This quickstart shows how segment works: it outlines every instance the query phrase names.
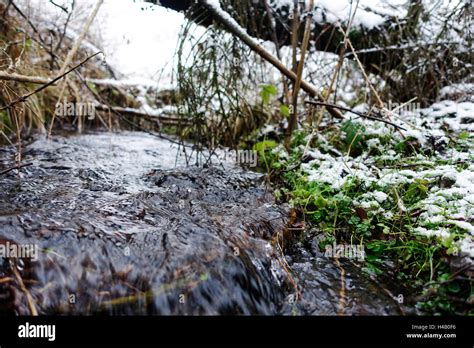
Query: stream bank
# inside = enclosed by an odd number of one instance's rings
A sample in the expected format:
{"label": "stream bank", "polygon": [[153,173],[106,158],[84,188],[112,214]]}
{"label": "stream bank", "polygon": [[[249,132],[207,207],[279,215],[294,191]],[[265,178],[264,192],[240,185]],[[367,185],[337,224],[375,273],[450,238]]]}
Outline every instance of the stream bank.
{"label": "stream bank", "polygon": [[[382,285],[362,272],[356,264],[327,258],[311,241],[311,235],[296,244],[284,256],[277,242],[288,228],[290,210],[288,205],[277,205],[263,175],[245,171],[229,163],[203,168],[186,166],[175,145],[147,134],[135,132],[124,132],[116,134],[102,133],[57,137],[50,140],[38,138],[24,148],[23,161],[33,163],[18,174],[13,170],[0,179],[0,244],[32,245],[38,248],[37,259],[3,258],[0,268],[0,313],[26,315],[33,314],[112,314],[117,315],[220,314],[301,315],[402,314],[400,307]],[[6,168],[16,150],[7,147],[0,150],[0,164]]]}

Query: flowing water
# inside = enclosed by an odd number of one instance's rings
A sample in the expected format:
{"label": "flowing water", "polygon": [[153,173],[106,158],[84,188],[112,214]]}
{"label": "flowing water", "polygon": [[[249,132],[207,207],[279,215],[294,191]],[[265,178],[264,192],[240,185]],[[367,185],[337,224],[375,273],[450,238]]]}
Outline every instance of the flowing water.
{"label": "flowing water", "polygon": [[[227,163],[205,168],[185,165],[185,158],[175,145],[147,134],[131,132],[117,134],[103,133],[57,137],[51,140],[37,139],[23,148],[23,163],[32,162],[31,166],[0,176],[0,245],[32,245],[38,248],[37,258],[0,257],[0,313],[27,315],[36,311],[40,314],[282,314],[402,314],[402,309],[386,286],[366,274],[357,263],[327,258],[319,250],[311,232],[283,253],[279,243],[287,230],[290,213],[289,206],[276,203],[262,175],[246,171]],[[16,149],[7,147],[0,149],[0,168],[10,167]]]}

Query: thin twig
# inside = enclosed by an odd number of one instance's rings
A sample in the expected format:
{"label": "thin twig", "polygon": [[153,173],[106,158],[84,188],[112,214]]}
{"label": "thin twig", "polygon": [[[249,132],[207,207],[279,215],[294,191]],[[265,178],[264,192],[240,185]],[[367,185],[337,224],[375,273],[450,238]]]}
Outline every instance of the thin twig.
{"label": "thin twig", "polygon": [[21,168],[33,165],[33,163],[24,163],[26,164],[17,165],[13,167],[7,169],[0,172],[0,175],[2,175],[6,174],[11,171],[17,169],[21,169]]}
{"label": "thin twig", "polygon": [[311,27],[313,16],[314,0],[310,0],[308,8],[304,34],[303,40],[301,48],[300,60],[298,64],[295,83],[294,84],[292,99],[293,111],[290,117],[288,125],[286,132],[285,141],[285,146],[288,150],[290,147],[291,135],[297,124],[297,107],[298,95],[301,85],[304,66],[305,62],[305,58],[310,39],[311,31]]}
{"label": "thin twig", "polygon": [[[60,70],[60,74],[65,72],[80,47],[82,42],[99,10],[104,0],[98,0],[81,32],[78,37],[73,46],[69,52]],[[60,99],[62,98],[57,98]]]}
{"label": "thin twig", "polygon": [[171,116],[167,116],[152,114],[146,112],[139,109],[119,107],[115,106],[111,106],[102,104],[97,104],[99,105],[95,105],[95,109],[99,111],[112,111],[127,115],[135,116],[140,117],[144,117],[148,118],[152,120],[157,120],[164,124],[174,124],[179,125],[179,122],[183,122],[183,126],[192,124],[190,120],[184,120],[181,118]]}
{"label": "thin twig", "polygon": [[15,10],[19,13],[20,16],[24,18],[33,30],[38,36],[41,42],[44,44],[44,41],[40,33],[40,32],[33,23],[28,16],[26,16],[16,4],[11,0],[10,0],[9,4],[11,4]]}
{"label": "thin twig", "polygon": [[66,32],[71,19],[73,12],[74,14],[75,0],[73,0],[71,6],[71,11],[69,12],[66,20],[61,34],[55,49],[57,51],[59,50],[66,35]]}
{"label": "thin twig", "polygon": [[385,123],[399,129],[406,131],[406,129],[392,122],[386,120],[380,117],[376,117],[361,113],[351,109],[334,104],[327,103],[315,101],[313,100],[307,100],[306,103],[315,105],[320,106],[322,106],[334,108],[344,111],[353,113],[363,118],[364,118]]}
{"label": "thin twig", "polygon": [[63,6],[60,5],[56,3],[52,0],[48,1],[55,6],[59,8],[64,12],[67,14],[69,13],[67,9]]}

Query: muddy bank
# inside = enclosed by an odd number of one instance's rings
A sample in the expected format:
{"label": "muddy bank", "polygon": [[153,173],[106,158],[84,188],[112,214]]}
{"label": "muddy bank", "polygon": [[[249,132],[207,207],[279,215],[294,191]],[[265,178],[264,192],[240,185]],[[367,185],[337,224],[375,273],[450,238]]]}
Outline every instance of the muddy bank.
{"label": "muddy bank", "polygon": [[[4,258],[0,266],[0,313],[26,315],[36,310],[39,314],[286,314],[400,314],[400,308],[385,290],[356,267],[344,265],[345,282],[341,283],[341,267],[310,245],[310,239],[293,247],[290,255],[282,255],[276,244],[277,236],[286,230],[289,212],[288,205],[276,205],[262,175],[243,171],[229,164],[207,168],[185,167],[183,157],[177,155],[177,146],[145,134],[127,132],[119,134],[92,134],[75,137],[59,137],[49,141],[39,139],[24,148],[24,161],[34,163],[22,170],[20,176],[14,171],[0,177],[0,243],[37,246],[39,251],[37,260]],[[3,169],[12,163],[13,149],[5,148],[0,151],[0,164]],[[299,298],[296,303],[292,300],[296,290],[285,268],[290,269],[298,285]]]}

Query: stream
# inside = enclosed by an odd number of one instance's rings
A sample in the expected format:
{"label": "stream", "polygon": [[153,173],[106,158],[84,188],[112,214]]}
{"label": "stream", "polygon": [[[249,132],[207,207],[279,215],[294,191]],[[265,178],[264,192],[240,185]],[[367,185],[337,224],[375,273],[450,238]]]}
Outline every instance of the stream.
{"label": "stream", "polygon": [[[398,288],[390,271],[376,279],[363,272],[357,263],[327,257],[318,248],[313,231],[294,243],[291,249],[283,251],[278,242],[288,229],[290,210],[288,205],[276,203],[263,175],[244,170],[230,163],[206,167],[186,166],[185,159],[176,145],[148,134],[137,132],[106,133],[100,132],[72,136],[58,136],[51,139],[37,138],[23,148],[23,163],[32,162],[30,166],[0,176],[0,245],[31,245],[38,251],[35,258],[0,257],[0,315],[56,314],[165,315],[181,314],[284,315],[401,315],[405,311],[394,298]],[[8,168],[13,162],[15,149],[11,147],[0,148],[0,168]]]}

